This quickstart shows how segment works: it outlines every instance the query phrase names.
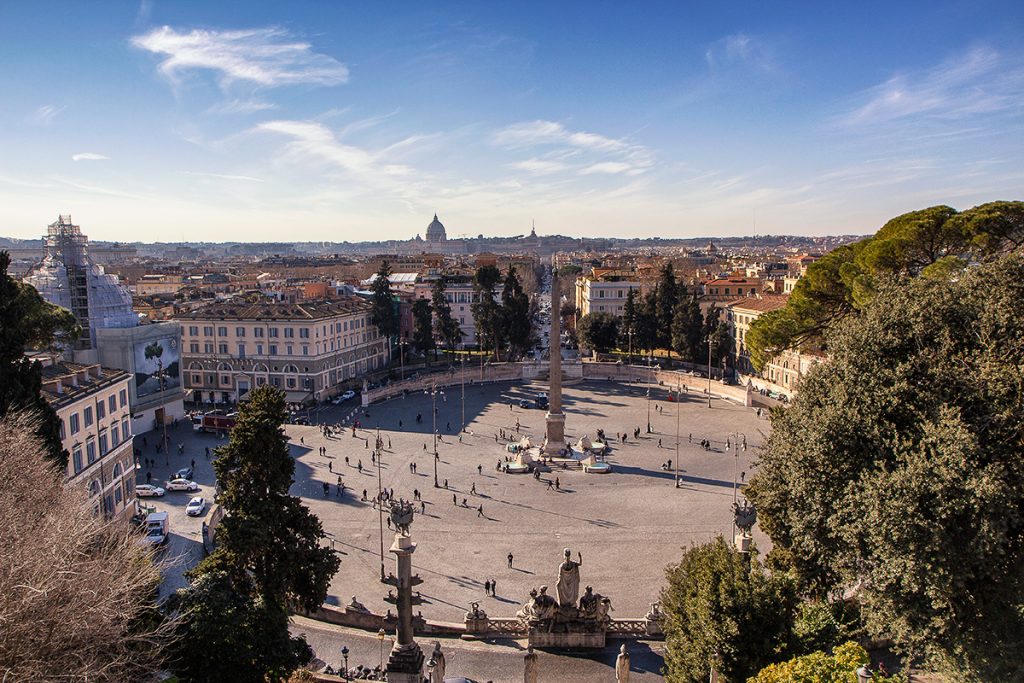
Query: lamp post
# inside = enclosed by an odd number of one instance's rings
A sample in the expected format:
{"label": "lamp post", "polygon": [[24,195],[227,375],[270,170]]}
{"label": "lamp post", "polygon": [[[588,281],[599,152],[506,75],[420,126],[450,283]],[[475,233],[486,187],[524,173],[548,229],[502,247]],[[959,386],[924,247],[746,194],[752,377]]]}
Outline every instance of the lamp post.
{"label": "lamp post", "polygon": [[345,682],[350,680],[349,673],[348,658],[349,650],[347,646],[343,646],[341,650],[341,654],[342,656],[344,673],[343,673]]}
{"label": "lamp post", "polygon": [[679,488],[680,483],[679,474],[679,457],[680,435],[681,389],[681,379],[677,374],[676,411],[676,417],[677,415],[676,426],[675,455],[675,469],[674,473],[675,483],[675,487]]}
{"label": "lamp post", "polygon": [[405,379],[404,370],[404,349],[407,343],[405,339],[402,339],[399,341],[400,355],[401,381]]}
{"label": "lamp post", "polygon": [[433,675],[437,665],[437,662],[433,655],[432,655],[426,664],[428,677],[426,678],[430,681],[433,681]]}
{"label": "lamp post", "polygon": [[439,484],[437,468],[438,459],[437,444],[437,428],[436,419],[437,415],[436,402],[437,389],[436,388],[436,381],[432,381],[432,388],[431,392],[432,400],[432,427],[433,449],[434,471],[434,487],[439,489]]}
{"label": "lamp post", "polygon": [[652,429],[650,416],[651,404],[650,400],[651,392],[650,386],[649,385],[646,392],[647,412],[647,432],[648,434],[652,433]]}
{"label": "lamp post", "polygon": [[465,408],[465,353],[460,354],[461,362],[461,382],[462,422],[461,420],[462,427],[461,432],[465,433],[466,429]]}
{"label": "lamp post", "polygon": [[378,632],[377,636],[379,641],[380,657],[380,669],[383,670],[384,668],[383,653],[384,642],[386,635],[385,631],[382,627]]}
{"label": "lamp post", "polygon": [[385,579],[385,573],[383,553],[383,548],[384,544],[383,537],[383,506],[382,489],[381,466],[382,449],[380,446],[379,425],[377,431],[377,440],[375,444],[375,457],[377,472],[378,493],[377,500],[377,504],[379,515],[380,560],[380,572],[381,580]]}
{"label": "lamp post", "polygon": [[711,371],[712,335],[709,334],[708,339],[708,404],[708,408],[712,408],[711,401],[711,379],[712,381]]}

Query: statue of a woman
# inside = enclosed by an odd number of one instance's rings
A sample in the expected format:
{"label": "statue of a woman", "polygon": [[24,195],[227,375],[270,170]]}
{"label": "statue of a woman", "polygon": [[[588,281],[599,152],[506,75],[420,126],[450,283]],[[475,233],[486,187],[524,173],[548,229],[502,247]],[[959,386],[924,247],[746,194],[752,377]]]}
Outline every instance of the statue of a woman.
{"label": "statue of a woman", "polygon": [[445,677],[446,667],[445,655],[443,653],[439,642],[435,640],[435,646],[430,658],[434,661],[435,666],[431,675],[430,683],[443,683]]}
{"label": "statue of a woman", "polygon": [[558,580],[556,586],[556,595],[560,606],[575,606],[579,595],[580,576],[579,569],[582,563],[582,557],[578,552],[578,562],[571,561],[571,552],[569,548],[563,550],[564,560],[559,566]]}
{"label": "statue of a woman", "polygon": [[617,657],[615,667],[616,683],[629,683],[630,671],[630,657],[626,649],[625,643],[620,646],[620,653]]}

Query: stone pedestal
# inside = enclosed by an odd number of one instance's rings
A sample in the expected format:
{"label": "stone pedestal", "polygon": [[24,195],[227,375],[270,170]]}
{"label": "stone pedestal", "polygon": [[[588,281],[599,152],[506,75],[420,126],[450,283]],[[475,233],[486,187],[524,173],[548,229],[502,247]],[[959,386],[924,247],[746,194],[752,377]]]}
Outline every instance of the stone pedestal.
{"label": "stone pedestal", "polygon": [[564,436],[565,415],[562,413],[556,413],[548,412],[546,415],[546,442],[543,448],[544,455],[560,455],[566,448],[566,444]]}
{"label": "stone pedestal", "polygon": [[592,632],[573,631],[563,632],[548,632],[542,629],[531,628],[528,635],[528,644],[536,648],[565,649],[600,649],[605,647],[606,641],[606,636],[603,630]]}
{"label": "stone pedestal", "polygon": [[[412,606],[420,603],[420,599],[413,595],[412,587],[422,582],[421,578],[412,575],[411,558],[416,549],[416,545],[407,534],[399,530],[389,551],[396,556],[398,575],[386,576],[382,583],[394,586],[397,590],[397,595],[391,595],[385,600],[396,605],[398,613],[396,640],[386,664],[387,680],[393,683],[421,683],[424,658],[423,653],[413,637],[413,621]],[[393,510],[392,517],[399,524]]]}

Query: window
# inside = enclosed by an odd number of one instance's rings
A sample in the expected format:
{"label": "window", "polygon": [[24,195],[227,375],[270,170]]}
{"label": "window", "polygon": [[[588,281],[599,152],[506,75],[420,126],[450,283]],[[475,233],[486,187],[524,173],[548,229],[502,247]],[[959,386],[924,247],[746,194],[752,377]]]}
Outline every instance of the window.
{"label": "window", "polygon": [[240,338],[244,338],[245,337],[245,333],[246,331],[244,327],[238,326],[240,327],[236,327],[236,331],[235,332],[236,336]]}
{"label": "window", "polygon": [[294,377],[291,377],[287,378],[287,385],[289,389],[294,389],[296,385],[296,382]]}
{"label": "window", "polygon": [[190,353],[199,353],[199,344],[196,342],[191,342],[189,347]]}
{"label": "window", "polygon": [[223,326],[219,326],[217,332],[219,336],[227,336],[228,332],[227,331],[227,327]]}
{"label": "window", "polygon": [[189,335],[192,336],[198,336],[198,326],[189,326],[188,331],[189,329]]}
{"label": "window", "polygon": [[218,353],[225,355],[229,353],[228,348],[228,344],[223,342],[218,344]]}
{"label": "window", "polygon": [[111,427],[111,445],[114,446],[118,445],[120,442],[120,436],[119,425],[116,421]]}
{"label": "window", "polygon": [[289,344],[287,345],[286,346],[286,355],[290,355],[288,356],[294,355],[293,346],[294,345]]}
{"label": "window", "polygon": [[272,377],[271,380],[272,385],[276,387],[280,387],[281,383],[279,377]]}
{"label": "window", "polygon": [[87,427],[91,426],[93,423],[93,408],[90,406],[86,406],[83,411],[84,421],[84,426]]}
{"label": "window", "polygon": [[254,328],[253,333],[254,331],[254,337],[259,338],[263,338],[264,334],[264,332],[263,328],[256,327],[258,328]]}
{"label": "window", "polygon": [[222,374],[221,379],[221,383],[223,386],[230,385],[230,377]]}
{"label": "window", "polygon": [[348,330],[348,321],[345,321],[343,324],[343,330],[347,332]]}
{"label": "window", "polygon": [[263,355],[264,351],[264,345],[261,343],[257,343],[256,346],[256,354],[259,355]]}
{"label": "window", "polygon": [[121,423],[122,433],[122,438],[127,441],[130,438],[131,434],[128,418],[123,418]]}
{"label": "window", "polygon": [[294,338],[294,328],[288,327],[284,329],[284,334],[285,338]]}
{"label": "window", "polygon": [[237,354],[239,358],[245,358],[245,343],[237,343]]}
{"label": "window", "polygon": [[114,492],[115,502],[118,505],[120,505],[122,498],[122,493],[120,485],[115,488]]}
{"label": "window", "polygon": [[202,380],[201,379],[201,375],[199,374],[195,374],[195,372],[192,376],[192,381],[193,385],[200,385]]}
{"label": "window", "polygon": [[59,438],[63,441],[65,438],[65,425],[63,419],[59,419]]}
{"label": "window", "polygon": [[262,377],[257,377],[256,380],[256,385],[258,386],[262,386],[266,384],[266,379]]}
{"label": "window", "polygon": [[273,327],[268,329],[268,336],[272,338],[277,338],[278,336],[278,328]]}
{"label": "window", "polygon": [[90,465],[95,462],[96,458],[96,445],[94,440],[90,437],[87,442],[86,446],[87,462]]}
{"label": "window", "polygon": [[308,344],[304,344],[303,346],[302,344],[302,355],[304,356],[308,356],[309,354],[309,348]]}
{"label": "window", "polygon": [[77,476],[83,469],[82,451],[80,444],[73,447],[73,452],[72,456],[73,460],[74,472]]}
{"label": "window", "polygon": [[108,412],[112,415],[117,411],[117,405],[116,398],[113,394],[108,397]]}
{"label": "window", "polygon": [[206,342],[204,345],[204,353],[208,354],[212,354],[213,352],[214,347],[212,342]]}
{"label": "window", "polygon": [[103,400],[99,400],[96,405],[96,416],[97,420],[101,420],[105,418],[106,414],[106,404]]}
{"label": "window", "polygon": [[307,328],[300,328],[300,338],[302,338],[306,339],[310,338],[309,329]]}
{"label": "window", "polygon": [[122,409],[127,405],[127,389],[122,389],[119,393],[119,404]]}
{"label": "window", "polygon": [[205,336],[212,336],[214,332],[214,330],[213,326],[204,326],[203,330]]}
{"label": "window", "polygon": [[269,347],[269,355],[277,355],[277,345],[275,344],[270,344]]}
{"label": "window", "polygon": [[109,445],[108,436],[106,432],[102,432],[99,436],[99,447],[100,455],[102,456],[109,452]]}

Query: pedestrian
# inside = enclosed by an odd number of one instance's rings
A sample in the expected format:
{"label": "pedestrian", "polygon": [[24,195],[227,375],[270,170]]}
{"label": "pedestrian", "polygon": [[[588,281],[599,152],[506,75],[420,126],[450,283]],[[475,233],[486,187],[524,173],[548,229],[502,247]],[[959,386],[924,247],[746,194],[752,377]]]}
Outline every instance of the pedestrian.
{"label": "pedestrian", "polygon": [[427,445],[424,441],[423,446],[423,450],[426,451],[427,449]]}
{"label": "pedestrian", "polygon": [[547,480],[547,484],[548,484],[547,488],[548,490],[552,490],[553,488],[553,483],[551,480]]}
{"label": "pedestrian", "polygon": [[457,499],[456,494],[453,493],[453,505],[457,505]]}
{"label": "pedestrian", "polygon": [[483,508],[481,503],[478,508],[478,517],[484,517]]}
{"label": "pedestrian", "polygon": [[500,472],[502,463],[500,459],[499,459],[497,463],[497,465],[496,470]]}
{"label": "pedestrian", "polygon": [[345,463],[347,467],[350,464],[349,457],[347,456],[345,456]]}
{"label": "pedestrian", "polygon": [[491,584],[489,580],[485,580],[484,587],[485,591],[485,595],[490,595],[491,588]]}
{"label": "pedestrian", "polygon": [[333,463],[329,461],[329,472],[333,473]]}
{"label": "pedestrian", "polygon": [[388,439],[388,448],[390,451],[392,447],[391,445],[391,441],[389,436]]}
{"label": "pedestrian", "polygon": [[323,482],[323,488],[324,494],[325,496],[329,495],[329,485],[327,482]]}
{"label": "pedestrian", "polygon": [[476,495],[476,492],[475,483],[471,485],[471,493],[472,495]]}
{"label": "pedestrian", "polygon": [[482,475],[482,465],[480,464],[478,464],[478,475]]}
{"label": "pedestrian", "polygon": [[300,436],[300,442],[303,446],[304,444],[304,437],[302,436]]}
{"label": "pedestrian", "polygon": [[357,469],[361,474],[362,470],[361,458],[358,462],[357,467]]}
{"label": "pedestrian", "polygon": [[688,443],[692,444],[692,433],[689,433],[688,436]]}
{"label": "pedestrian", "polygon": [[465,497],[462,500],[462,507],[466,508],[467,506],[468,508],[467,500]]}
{"label": "pedestrian", "polygon": [[341,475],[338,475],[337,480],[337,482],[338,486],[342,486],[342,479]]}
{"label": "pedestrian", "polygon": [[422,502],[421,500],[421,514],[425,514],[425,502]]}
{"label": "pedestrian", "polygon": [[208,446],[206,447],[205,448],[205,455],[208,460],[210,456],[210,450]]}
{"label": "pedestrian", "polygon": [[444,488],[447,489],[449,488],[448,481],[447,479],[444,479],[443,485],[444,483]]}
{"label": "pedestrian", "polygon": [[510,552],[507,557],[507,562],[508,568],[512,568],[513,566],[513,561],[514,557],[512,553]]}
{"label": "pedestrian", "polygon": [[555,488],[556,490],[560,490],[560,482],[558,477],[556,477],[555,482]]}
{"label": "pedestrian", "polygon": [[451,431],[450,422],[450,421],[446,423],[446,431]]}
{"label": "pedestrian", "polygon": [[491,595],[492,597],[496,597],[496,581],[493,579],[491,579],[491,585],[490,587],[491,591]]}
{"label": "pedestrian", "polygon": [[150,484],[152,480],[152,473],[147,471],[147,472],[146,478],[147,484]]}
{"label": "pedestrian", "polygon": [[399,429],[401,429],[403,425],[403,421],[401,419],[398,421],[398,425]]}
{"label": "pedestrian", "polygon": [[362,501],[366,501],[367,499],[367,489],[364,488],[362,492]]}
{"label": "pedestrian", "polygon": [[661,448],[662,446],[662,439],[659,438],[658,443],[658,447]]}

